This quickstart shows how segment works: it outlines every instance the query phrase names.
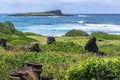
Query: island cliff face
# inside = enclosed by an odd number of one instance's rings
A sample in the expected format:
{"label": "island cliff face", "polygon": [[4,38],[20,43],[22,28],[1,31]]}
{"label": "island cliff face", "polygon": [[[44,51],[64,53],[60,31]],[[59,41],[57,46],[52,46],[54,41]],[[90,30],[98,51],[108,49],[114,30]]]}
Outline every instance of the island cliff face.
{"label": "island cliff face", "polygon": [[45,13],[51,13],[59,16],[63,16],[64,14],[60,11],[62,10],[53,10],[55,11],[50,11]]}
{"label": "island cliff face", "polygon": [[53,10],[55,11],[42,12],[32,12],[26,13],[14,14],[9,15],[11,16],[63,16],[64,14],[60,11],[62,10]]}

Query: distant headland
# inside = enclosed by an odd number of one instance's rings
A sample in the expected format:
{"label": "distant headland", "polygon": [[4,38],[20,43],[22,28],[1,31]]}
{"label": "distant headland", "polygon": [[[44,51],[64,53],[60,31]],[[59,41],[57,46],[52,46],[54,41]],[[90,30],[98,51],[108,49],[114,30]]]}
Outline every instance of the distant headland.
{"label": "distant headland", "polygon": [[32,12],[24,13],[12,14],[9,16],[63,16],[64,15],[61,10],[51,10],[53,11],[41,12]]}

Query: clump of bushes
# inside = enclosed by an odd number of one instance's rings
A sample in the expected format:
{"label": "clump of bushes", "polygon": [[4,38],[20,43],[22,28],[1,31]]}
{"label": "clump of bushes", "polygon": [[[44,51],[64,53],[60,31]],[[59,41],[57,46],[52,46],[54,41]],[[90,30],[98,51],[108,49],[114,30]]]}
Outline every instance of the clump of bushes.
{"label": "clump of bushes", "polygon": [[79,30],[74,29],[70,31],[65,34],[65,36],[88,36],[88,33],[84,32],[85,31]]}
{"label": "clump of bushes", "polygon": [[66,80],[115,80],[113,79],[117,80],[120,79],[120,58],[112,57],[114,58],[100,58],[102,59],[98,58],[94,58],[88,59],[84,61],[82,61],[76,65],[75,65],[71,68],[68,70],[66,78],[68,79]]}
{"label": "clump of bushes", "polygon": [[41,49],[44,51],[57,51],[70,52],[78,52],[83,51],[83,50],[82,46],[79,45],[72,42],[56,42],[48,45],[47,44],[45,45],[41,45]]}
{"label": "clump of bushes", "polygon": [[3,23],[0,23],[0,33],[7,34],[12,34],[12,32],[8,29],[7,28]]}
{"label": "clump of bushes", "polygon": [[114,40],[120,40],[120,35],[110,34],[108,34],[104,32],[95,32],[91,33],[90,37],[94,37],[93,36],[99,39]]}
{"label": "clump of bushes", "polygon": [[10,21],[6,21],[2,23],[0,23],[0,33],[4,34],[11,35],[24,36],[24,34],[20,31],[16,30],[14,24]]}
{"label": "clump of bushes", "polygon": [[104,35],[109,35],[107,33],[103,32],[94,32],[90,34],[93,36]]}

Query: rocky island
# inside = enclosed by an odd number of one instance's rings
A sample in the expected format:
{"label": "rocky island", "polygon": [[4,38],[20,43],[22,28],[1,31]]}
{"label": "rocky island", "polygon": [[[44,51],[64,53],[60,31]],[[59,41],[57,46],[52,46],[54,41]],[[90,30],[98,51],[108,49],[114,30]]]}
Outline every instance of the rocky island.
{"label": "rocky island", "polygon": [[54,11],[41,12],[32,12],[24,13],[12,14],[9,16],[63,16],[64,14],[60,11],[62,10],[52,10]]}

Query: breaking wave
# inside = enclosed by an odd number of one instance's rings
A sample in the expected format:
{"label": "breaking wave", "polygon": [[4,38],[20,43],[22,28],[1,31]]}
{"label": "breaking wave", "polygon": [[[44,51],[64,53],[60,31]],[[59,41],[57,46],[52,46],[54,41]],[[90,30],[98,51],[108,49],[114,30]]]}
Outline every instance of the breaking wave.
{"label": "breaking wave", "polygon": [[60,24],[58,25],[34,25],[26,27],[19,27],[19,30],[21,30],[25,32],[31,32],[39,34],[42,34],[48,36],[59,36],[63,35],[67,32],[73,29],[83,30],[84,31],[90,34],[90,33],[100,31],[112,34],[120,34],[120,25],[105,24],[87,24],[83,25],[75,24]]}

